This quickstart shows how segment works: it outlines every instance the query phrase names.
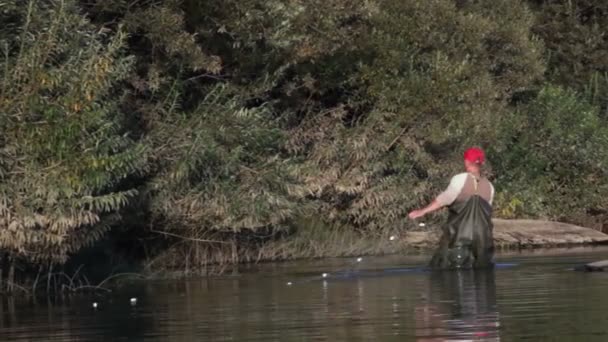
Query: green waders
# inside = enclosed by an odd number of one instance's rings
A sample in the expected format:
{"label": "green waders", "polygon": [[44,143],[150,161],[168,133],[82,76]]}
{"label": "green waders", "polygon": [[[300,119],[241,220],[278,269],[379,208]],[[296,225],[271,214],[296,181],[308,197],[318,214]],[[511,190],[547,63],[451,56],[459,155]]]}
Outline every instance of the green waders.
{"label": "green waders", "polygon": [[449,214],[447,223],[443,229],[443,234],[439,246],[430,263],[431,267],[435,269],[457,269],[480,268],[493,268],[494,243],[493,245],[492,205],[478,195],[474,195],[463,201],[456,201],[449,208]]}

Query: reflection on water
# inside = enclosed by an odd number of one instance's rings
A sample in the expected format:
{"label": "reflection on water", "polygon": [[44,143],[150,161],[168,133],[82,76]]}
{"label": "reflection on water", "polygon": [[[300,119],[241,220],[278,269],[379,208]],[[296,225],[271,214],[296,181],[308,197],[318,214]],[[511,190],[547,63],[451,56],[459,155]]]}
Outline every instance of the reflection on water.
{"label": "reflection on water", "polygon": [[416,306],[415,312],[416,322],[416,341],[443,341],[448,338],[453,341],[468,341],[472,340],[499,341],[499,315],[497,311],[495,277],[494,271],[480,271],[462,270],[449,272],[435,272],[431,274],[428,294]]}
{"label": "reflection on water", "polygon": [[[427,259],[404,257],[372,258],[354,266],[347,259],[261,266],[258,271],[231,277],[193,281],[149,283],[132,287],[104,297],[74,297],[61,301],[37,301],[6,298],[0,301],[0,341],[319,341],[496,341],[503,340],[608,341],[608,273],[585,274],[572,272],[567,268],[586,261],[608,258],[608,248],[550,255],[510,255],[501,259],[518,265],[491,271],[425,272],[411,267],[423,264]],[[129,297],[139,297],[136,307],[129,304]],[[93,301],[100,302],[96,311],[90,306]],[[336,270],[351,270],[338,277]],[[320,275],[323,271],[331,274],[324,280]]]}

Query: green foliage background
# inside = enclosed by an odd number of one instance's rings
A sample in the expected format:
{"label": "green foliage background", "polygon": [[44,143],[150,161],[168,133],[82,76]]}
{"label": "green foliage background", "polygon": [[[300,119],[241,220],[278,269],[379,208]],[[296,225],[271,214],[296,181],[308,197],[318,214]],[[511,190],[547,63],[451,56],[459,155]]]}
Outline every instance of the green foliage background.
{"label": "green foliage background", "polygon": [[[0,0],[0,236],[1,264],[52,267],[116,230],[135,238],[145,237],[149,269],[204,267],[210,264],[333,254],[314,246],[316,241],[351,233],[362,238],[380,237],[398,229],[408,229],[405,213],[436,195],[459,168],[463,148],[476,144],[489,150],[489,174],[498,189],[496,216],[558,219],[602,229],[606,218],[606,165],[608,158],[606,115],[608,53],[605,20],[608,7],[603,1],[527,0],[383,0],[361,1],[331,0],[269,0],[182,1],[68,0],[30,1]],[[302,224],[311,217],[325,229]]]}

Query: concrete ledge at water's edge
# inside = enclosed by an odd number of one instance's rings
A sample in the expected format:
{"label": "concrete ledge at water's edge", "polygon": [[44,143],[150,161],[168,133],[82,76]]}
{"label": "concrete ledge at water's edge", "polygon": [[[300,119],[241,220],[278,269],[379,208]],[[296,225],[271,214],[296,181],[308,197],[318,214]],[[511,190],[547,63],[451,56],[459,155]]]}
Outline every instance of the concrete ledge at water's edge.
{"label": "concrete ledge at water's edge", "polygon": [[536,220],[514,220],[494,219],[494,239],[496,247],[505,246],[538,247],[548,246],[565,245],[598,244],[608,243],[608,235],[597,230],[559,222]]}
{"label": "concrete ledge at water's edge", "polygon": [[[519,220],[493,219],[494,227],[493,235],[496,248],[517,248],[586,245],[603,244],[608,244],[608,234],[589,228],[582,227],[570,224],[559,222],[539,220]],[[430,231],[415,231],[407,232],[402,238],[407,245],[416,248],[427,248],[436,246],[441,235],[441,229],[433,229]]]}

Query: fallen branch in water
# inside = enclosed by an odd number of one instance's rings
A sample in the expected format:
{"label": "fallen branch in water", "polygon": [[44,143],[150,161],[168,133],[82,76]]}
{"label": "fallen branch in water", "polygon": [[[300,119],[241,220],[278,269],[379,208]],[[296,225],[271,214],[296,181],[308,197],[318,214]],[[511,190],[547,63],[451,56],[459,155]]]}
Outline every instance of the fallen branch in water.
{"label": "fallen branch in water", "polygon": [[7,285],[11,286],[11,288],[13,287],[21,290],[25,293],[27,294],[29,293],[27,289],[13,282],[7,281]]}
{"label": "fallen branch in water", "polygon": [[198,242],[216,243],[221,244],[229,244],[229,242],[216,240],[200,239],[183,236],[176,234],[163,231],[159,231],[152,229],[149,231],[153,232],[168,236],[179,238],[186,240]]}
{"label": "fallen branch in water", "polygon": [[122,276],[134,276],[140,278],[146,278],[142,275],[137,273],[121,273],[113,275],[112,275],[108,277],[98,284],[97,286],[100,287],[105,283],[112,279]]}

